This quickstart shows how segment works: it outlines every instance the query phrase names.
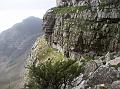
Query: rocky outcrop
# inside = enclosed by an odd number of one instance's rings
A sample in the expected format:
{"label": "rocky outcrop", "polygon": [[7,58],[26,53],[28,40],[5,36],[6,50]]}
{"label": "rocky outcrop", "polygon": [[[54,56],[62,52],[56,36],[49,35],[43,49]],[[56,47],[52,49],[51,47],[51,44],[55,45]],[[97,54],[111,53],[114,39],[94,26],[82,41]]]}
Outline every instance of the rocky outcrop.
{"label": "rocky outcrop", "polygon": [[120,64],[120,57],[116,57],[116,58],[107,62],[108,64],[112,65],[116,65]]}
{"label": "rocky outcrop", "polygon": [[44,16],[43,21],[44,19],[43,27],[46,37],[46,39],[49,45],[51,45],[52,36],[54,29],[53,30],[55,23],[55,14],[52,13],[51,10],[47,12],[46,13]]}
{"label": "rocky outcrop", "polygon": [[112,89],[120,89],[120,81],[116,81],[112,83],[111,88]]}
{"label": "rocky outcrop", "polygon": [[119,0],[113,0],[115,1],[111,0],[103,0],[105,1],[101,0],[56,0],[57,6],[80,6],[84,5],[97,6],[101,3],[104,4],[112,4],[110,5],[115,4],[119,2]]}
{"label": "rocky outcrop", "polygon": [[117,80],[117,74],[118,72],[114,69],[109,67],[103,66],[100,67],[88,78],[87,82],[89,86],[99,85],[102,84],[111,84],[115,81]]}
{"label": "rocky outcrop", "polygon": [[98,67],[98,64],[94,61],[92,61],[94,60],[90,61],[86,63],[84,76],[91,76],[92,72],[93,74],[94,72]]}
{"label": "rocky outcrop", "polygon": [[[85,77],[84,75],[86,74],[84,74],[81,76],[77,78],[76,79],[76,83],[75,83],[73,88],[70,89],[119,89],[119,83],[120,85],[119,81],[120,75],[119,70],[118,72],[115,68],[108,66],[101,66],[99,67],[95,70],[89,73],[88,72],[88,76],[87,78],[83,78]],[[90,69],[92,68],[88,67],[86,68]]]}
{"label": "rocky outcrop", "polygon": [[[84,55],[88,56],[90,59],[92,56],[92,60],[86,61],[85,66],[85,71],[82,78],[78,77],[77,85],[73,88],[71,89],[119,89],[119,83],[114,83],[114,82],[119,80],[120,78],[119,67],[119,54],[118,56],[120,49],[120,1],[118,0],[56,0],[57,4],[57,7],[50,9],[45,15],[43,21],[43,29],[45,32],[45,36],[48,44],[54,48],[58,49],[60,52],[64,53],[65,57],[76,59],[78,59],[81,61],[82,57],[84,60]],[[117,84],[116,86],[115,88],[115,84]]]}
{"label": "rocky outcrop", "polygon": [[76,6],[73,5],[73,3],[69,5],[69,3],[76,1],[74,0],[59,0],[57,1],[58,5],[62,3],[67,3],[67,5],[62,5],[62,7],[56,7],[49,10],[44,17],[44,28],[46,35],[46,39],[47,37],[48,41],[50,44],[63,49],[62,51],[64,52],[66,56],[70,57],[72,54],[77,53],[81,54],[90,52],[94,52],[97,55],[102,55],[107,52],[118,52],[120,49],[120,30],[119,32],[120,26],[120,4],[119,6],[120,1],[118,0],[113,0],[115,1],[109,0],[85,0],[75,0],[80,4]]}

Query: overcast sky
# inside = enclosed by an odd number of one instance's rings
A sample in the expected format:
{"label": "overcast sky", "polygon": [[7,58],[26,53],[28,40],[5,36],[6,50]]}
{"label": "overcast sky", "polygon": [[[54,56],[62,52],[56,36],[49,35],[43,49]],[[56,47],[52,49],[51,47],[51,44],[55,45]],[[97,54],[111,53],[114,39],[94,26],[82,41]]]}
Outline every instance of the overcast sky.
{"label": "overcast sky", "polygon": [[35,16],[41,18],[42,18],[44,14],[49,8],[54,7],[55,7],[55,1],[57,0],[0,0],[0,32],[9,28],[16,23],[20,22],[24,19],[30,16]]}

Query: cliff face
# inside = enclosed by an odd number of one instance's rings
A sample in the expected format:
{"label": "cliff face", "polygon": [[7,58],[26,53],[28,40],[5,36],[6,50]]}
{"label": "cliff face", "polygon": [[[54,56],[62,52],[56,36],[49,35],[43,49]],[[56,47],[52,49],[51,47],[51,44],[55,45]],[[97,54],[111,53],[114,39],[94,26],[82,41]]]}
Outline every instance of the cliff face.
{"label": "cliff face", "polygon": [[58,6],[80,6],[87,5],[96,6],[102,4],[102,5],[105,4],[117,4],[115,3],[119,2],[119,0],[56,0],[57,7]]}
{"label": "cliff face", "polygon": [[58,7],[53,8],[48,11],[44,17],[44,28],[46,35],[46,39],[47,39],[49,44],[62,50],[68,57],[72,55],[74,53],[82,53],[80,54],[86,53],[93,52],[97,55],[102,55],[107,52],[118,52],[120,49],[120,29],[120,1],[118,0],[57,0],[57,3]]}
{"label": "cliff face", "polygon": [[61,52],[64,53],[64,56],[69,58],[78,59],[81,61],[86,58],[83,56],[88,55],[86,56],[91,57],[95,60],[87,61],[85,64],[85,73],[83,73],[83,76],[81,80],[81,75],[79,76],[76,83],[74,88],[68,88],[71,89],[120,89],[119,83],[120,84],[119,78],[120,80],[120,69],[119,71],[120,65],[119,67],[120,61],[119,53],[120,51],[120,1],[118,0],[56,0],[57,5],[58,6],[49,10],[48,10],[44,16],[43,21],[43,29],[45,32],[45,37],[48,45],[51,46]]}
{"label": "cliff face", "polygon": [[[58,7],[52,8],[45,13],[43,20],[43,29],[45,33],[45,37],[46,41],[45,40],[41,41],[39,38],[38,40],[33,47],[31,54],[28,59],[31,60],[33,65],[35,64],[35,67],[41,63],[41,62],[44,63],[52,59],[59,57],[60,59],[67,60],[67,58],[73,59],[78,59],[77,62],[84,65],[84,72],[82,73],[74,79],[72,84],[69,85],[65,87],[66,88],[61,87],[57,89],[120,89],[120,1],[118,0],[56,0],[57,6]],[[52,52],[47,50],[50,48],[53,48]],[[48,89],[56,89],[54,88],[49,88],[47,85]]]}

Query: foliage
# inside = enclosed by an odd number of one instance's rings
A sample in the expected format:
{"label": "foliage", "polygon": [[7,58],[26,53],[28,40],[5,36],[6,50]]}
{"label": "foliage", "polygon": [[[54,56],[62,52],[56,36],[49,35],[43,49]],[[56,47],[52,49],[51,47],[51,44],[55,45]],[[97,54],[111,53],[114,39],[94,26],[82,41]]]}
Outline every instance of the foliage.
{"label": "foliage", "polygon": [[38,52],[37,57],[37,59],[41,60],[47,58],[45,57],[49,56],[52,51],[53,51],[52,48],[51,48],[43,47],[45,48],[40,48],[42,49]]}
{"label": "foliage", "polygon": [[72,13],[76,13],[77,11],[77,13],[85,10],[89,7],[85,6],[79,6],[73,7],[75,6],[71,6],[67,7],[56,7],[51,9],[51,11],[52,9],[55,14],[59,14]]}
{"label": "foliage", "polygon": [[[53,58],[57,60],[62,59],[63,59],[63,53],[59,52],[57,52],[59,51],[53,48],[47,46],[49,45],[46,44],[46,40],[44,39],[44,35],[41,39],[41,36],[36,43],[37,43],[35,46],[35,48],[33,52],[34,54],[34,59],[36,59],[40,61],[38,62],[42,62],[48,59],[49,58]],[[33,59],[32,58],[32,60],[33,60]]]}
{"label": "foliage", "polygon": [[77,62],[79,61],[73,60],[60,60],[52,62],[53,59],[49,60],[36,66],[34,64],[29,66],[28,68],[29,70],[29,81],[27,85],[28,89],[61,89],[59,88],[63,87],[63,89],[67,88],[65,87],[71,85],[74,79],[80,75],[80,73],[82,73],[84,69],[84,66],[79,64],[81,63]]}
{"label": "foliage", "polygon": [[52,59],[52,58],[56,59],[54,61],[58,60],[61,59],[59,60],[63,59],[63,56],[65,56],[61,53],[57,51],[55,51],[56,49],[49,47],[44,47],[40,49],[36,56],[36,59],[40,61],[38,62],[42,62],[50,58]]}

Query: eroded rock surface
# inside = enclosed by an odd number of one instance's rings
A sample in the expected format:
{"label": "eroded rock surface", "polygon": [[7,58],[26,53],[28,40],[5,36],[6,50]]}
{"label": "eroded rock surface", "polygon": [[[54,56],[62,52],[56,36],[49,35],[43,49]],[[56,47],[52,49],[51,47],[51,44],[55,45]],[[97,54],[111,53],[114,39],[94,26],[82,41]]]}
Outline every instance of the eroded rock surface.
{"label": "eroded rock surface", "polygon": [[112,83],[111,88],[112,89],[120,89],[120,81],[116,81]]}
{"label": "eroded rock surface", "polygon": [[[44,22],[44,28],[48,42],[52,45],[56,45],[57,48],[58,46],[62,48],[67,56],[67,57],[71,56],[71,54],[75,52],[78,53],[87,53],[92,51],[98,55],[103,55],[104,53],[111,52],[118,52],[120,49],[120,30],[119,32],[120,26],[120,1],[118,0],[113,0],[115,1],[109,0],[64,0],[57,0],[57,5],[60,6],[58,5],[62,3],[66,4],[61,6],[63,7],[56,7],[49,10],[44,17],[43,24]],[[77,6],[72,3],[76,3],[78,4]]]}
{"label": "eroded rock surface", "polygon": [[106,66],[102,66],[100,67],[91,75],[87,81],[88,85],[91,86],[102,84],[113,84],[111,83],[115,81],[116,79],[117,81],[117,73],[118,71],[113,68],[111,68]]}
{"label": "eroded rock surface", "polygon": [[112,89],[119,89],[119,85],[116,81],[120,80],[119,65],[119,59],[115,59],[117,58],[111,53],[116,53],[116,55],[118,55],[120,50],[120,0],[56,0],[57,4],[57,7],[50,9],[45,15],[43,21],[43,30],[45,31],[45,35],[47,42],[48,45],[51,46],[61,52],[63,52],[65,57],[82,60],[80,59],[84,56],[82,55],[87,55],[89,59],[90,58],[92,57],[92,61],[90,60],[83,60],[86,62],[85,65],[85,72],[81,75],[83,75],[83,77],[79,76],[76,85],[68,89],[108,89],[112,87]]}

